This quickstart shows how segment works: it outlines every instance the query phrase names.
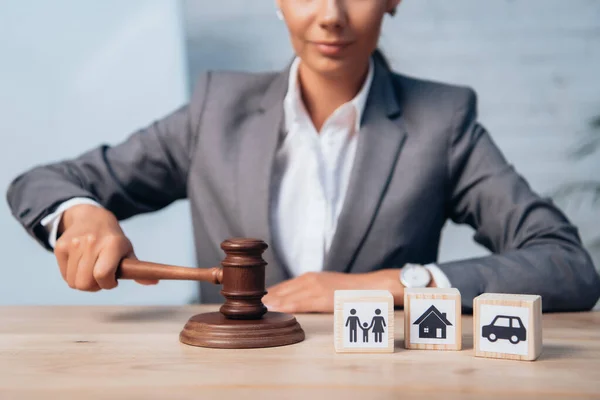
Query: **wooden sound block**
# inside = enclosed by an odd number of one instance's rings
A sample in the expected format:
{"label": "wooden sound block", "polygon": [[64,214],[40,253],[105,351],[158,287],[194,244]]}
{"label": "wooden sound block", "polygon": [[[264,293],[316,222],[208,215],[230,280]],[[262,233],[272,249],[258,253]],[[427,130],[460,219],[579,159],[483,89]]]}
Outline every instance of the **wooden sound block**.
{"label": "wooden sound block", "polygon": [[542,298],[538,295],[525,295],[485,293],[475,298],[473,304],[474,316],[473,321],[474,325],[473,329],[475,356],[480,357],[533,361],[538,358],[542,351]]}
{"label": "wooden sound block", "polygon": [[212,313],[198,314],[189,319],[180,334],[180,341],[185,344],[202,347],[230,349],[257,348],[276,347],[298,343],[305,339],[305,334],[293,315],[275,312],[267,312],[261,319],[243,320],[226,318],[220,311]]}
{"label": "wooden sound block", "polygon": [[284,346],[304,341],[304,332],[293,315],[275,312],[267,312],[261,319],[243,320],[229,319],[219,312],[200,314],[191,317],[179,335],[179,340],[183,343],[193,346],[218,348],[223,349],[246,349]]}
{"label": "wooden sound block", "polygon": [[334,296],[334,345],[336,352],[343,353],[394,353],[394,312],[393,297],[389,291],[383,290],[336,290]]}
{"label": "wooden sound block", "polygon": [[406,288],[404,296],[404,311],[405,315],[404,336],[405,348],[410,349],[443,350],[461,350],[462,344],[461,295],[457,288]]}

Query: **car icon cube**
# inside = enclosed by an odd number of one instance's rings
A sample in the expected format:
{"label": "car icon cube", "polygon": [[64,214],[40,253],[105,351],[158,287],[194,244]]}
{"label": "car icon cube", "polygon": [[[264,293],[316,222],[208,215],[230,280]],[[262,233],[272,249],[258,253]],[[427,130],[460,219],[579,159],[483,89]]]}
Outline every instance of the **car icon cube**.
{"label": "car icon cube", "polygon": [[512,344],[516,344],[521,341],[525,341],[527,336],[526,334],[526,330],[520,318],[515,316],[497,315],[490,324],[482,327],[482,336],[486,338],[491,342],[495,342],[499,339],[509,340]]}
{"label": "car icon cube", "polygon": [[473,343],[476,357],[494,358],[527,361],[534,361],[541,355],[543,346],[542,328],[542,300],[541,295],[500,293],[483,293],[473,299]]}

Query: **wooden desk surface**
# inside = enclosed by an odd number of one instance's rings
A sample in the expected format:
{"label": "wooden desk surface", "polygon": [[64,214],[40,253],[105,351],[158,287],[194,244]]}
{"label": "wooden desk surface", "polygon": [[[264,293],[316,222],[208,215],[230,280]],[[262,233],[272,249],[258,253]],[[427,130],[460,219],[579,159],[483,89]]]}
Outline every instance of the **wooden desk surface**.
{"label": "wooden desk surface", "polygon": [[404,350],[402,346],[403,313],[396,313],[396,353],[374,355],[334,353],[332,315],[297,315],[308,337],[302,343],[286,347],[248,350],[224,350],[189,347],[178,342],[178,333],[192,314],[217,309],[210,306],[159,307],[0,307],[0,399],[36,398],[84,399],[215,398],[310,399],[327,398],[332,399],[435,398],[600,398],[600,313],[544,314],[544,352],[538,361],[532,362],[473,358],[471,317],[463,317],[464,351],[440,351]]}

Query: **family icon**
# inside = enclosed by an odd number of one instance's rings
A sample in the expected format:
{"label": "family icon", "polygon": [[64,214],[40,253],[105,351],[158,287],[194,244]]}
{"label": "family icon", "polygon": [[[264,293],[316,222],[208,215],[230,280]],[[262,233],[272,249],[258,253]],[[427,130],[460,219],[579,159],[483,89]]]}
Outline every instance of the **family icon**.
{"label": "family icon", "polygon": [[349,353],[394,353],[394,314],[393,295],[387,290],[336,290],[334,297],[334,343],[336,352]]}
{"label": "family icon", "polygon": [[349,331],[349,339],[351,343],[356,343],[358,335],[358,327],[362,330],[363,334],[362,339],[363,343],[369,343],[369,332],[372,328],[372,332],[374,335],[374,340],[377,344],[383,341],[383,334],[387,325],[383,316],[381,316],[381,310],[376,308],[375,313],[376,315],[372,317],[370,324],[367,322],[361,322],[358,316],[356,316],[356,309],[350,309],[350,314],[345,323],[345,327],[347,327]]}

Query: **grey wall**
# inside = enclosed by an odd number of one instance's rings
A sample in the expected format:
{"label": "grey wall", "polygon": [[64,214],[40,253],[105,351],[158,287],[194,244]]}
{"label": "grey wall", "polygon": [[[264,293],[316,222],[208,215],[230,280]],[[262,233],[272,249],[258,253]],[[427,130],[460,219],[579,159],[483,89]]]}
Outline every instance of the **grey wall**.
{"label": "grey wall", "polygon": [[[386,18],[381,45],[395,69],[409,75],[472,86],[479,94],[480,118],[509,159],[539,193],[550,195],[567,184],[600,180],[600,152],[592,153],[585,158],[569,157],[583,143],[598,144],[600,129],[594,130],[589,123],[600,114],[600,2],[591,0],[404,0],[395,18]],[[292,55],[284,23],[276,19],[274,1],[223,0],[208,7],[204,2],[185,0],[184,5],[190,70],[193,76],[204,69],[238,69],[251,71],[283,68]],[[578,225],[596,260],[600,265],[600,189],[591,190],[580,185],[568,188],[566,196],[554,196]],[[471,228],[451,226],[445,230],[440,257],[442,261],[486,254],[486,250],[473,243]]]}

